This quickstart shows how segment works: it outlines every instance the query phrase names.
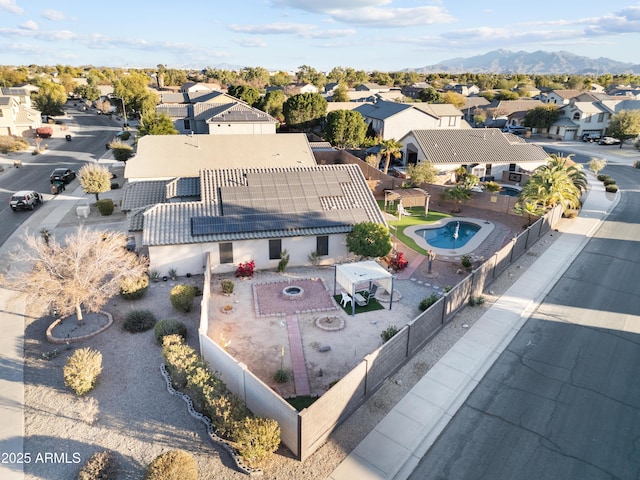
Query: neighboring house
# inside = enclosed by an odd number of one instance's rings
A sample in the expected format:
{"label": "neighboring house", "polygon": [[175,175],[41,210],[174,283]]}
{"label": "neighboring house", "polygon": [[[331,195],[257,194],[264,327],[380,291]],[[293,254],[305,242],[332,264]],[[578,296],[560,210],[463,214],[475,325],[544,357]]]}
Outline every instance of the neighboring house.
{"label": "neighboring house", "polygon": [[[141,222],[137,222],[142,245],[148,249],[150,269],[166,272],[170,268],[176,269],[180,275],[202,273],[208,254],[214,273],[233,272],[241,262],[254,261],[256,269],[272,269],[277,266],[282,252],[288,251],[290,266],[311,265],[310,255],[315,254],[321,263],[333,263],[343,261],[351,257],[346,248],[346,236],[356,223],[367,221],[387,225],[359,167],[355,165],[315,165],[303,167],[287,167],[202,169],[196,178],[188,179],[191,186],[191,194],[199,194],[198,200],[158,202],[145,211]],[[155,193],[157,200],[164,192],[177,191],[180,179],[167,182],[163,187],[160,182],[138,182],[145,185],[133,185],[139,197],[145,197],[140,191],[148,186],[150,199]],[[197,180],[198,188],[192,187]]]}
{"label": "neighboring house", "polygon": [[472,95],[476,95],[480,93],[480,89],[475,85],[471,84],[450,83],[444,86],[444,91],[449,91],[460,94],[466,97]]}
{"label": "neighboring house", "polygon": [[28,109],[33,109],[33,107],[30,96],[33,91],[33,89],[22,87],[2,87],[0,90],[0,95],[4,96],[8,96],[12,97],[16,99],[19,105],[23,106]]}
{"label": "neighboring house", "polygon": [[559,112],[560,114],[559,119],[550,128],[550,134],[555,135],[564,140],[579,140],[584,133],[593,133],[604,134],[605,130],[611,117],[611,111],[599,102],[573,102],[560,108]]}
{"label": "neighboring house", "polygon": [[422,103],[401,103],[385,101],[378,101],[374,103],[361,103],[354,109],[363,115],[366,123],[370,125],[381,138],[387,140],[393,138],[398,139],[413,129],[460,128],[462,124],[461,119],[463,113],[450,104],[443,104],[438,105]]}
{"label": "neighboring house", "polygon": [[197,82],[186,82],[181,86],[180,91],[182,93],[210,92],[214,91],[213,85],[206,84]]}
{"label": "neighboring house", "polygon": [[369,82],[367,83],[360,84],[355,87],[355,91],[360,92],[367,92],[373,94],[382,92],[386,92],[390,90],[390,87],[377,84],[378,83]]}
{"label": "neighboring house", "polygon": [[546,163],[548,155],[540,146],[528,143],[518,136],[503,132],[495,127],[484,129],[451,129],[413,130],[399,140],[403,146],[403,158],[406,165],[429,161],[444,175],[448,175],[463,165],[468,172],[481,177],[492,176],[499,182],[520,183],[522,172],[532,171],[537,167]]}
{"label": "neighboring house", "polygon": [[408,97],[414,99],[418,98],[418,94],[423,90],[431,87],[431,85],[425,82],[418,82],[413,84],[402,87],[401,92],[403,96]]}
{"label": "neighboring house", "polygon": [[290,96],[298,94],[311,93],[319,93],[319,88],[312,84],[308,83],[306,84],[291,84],[285,87],[284,91],[287,96]]}
{"label": "neighboring house", "polygon": [[618,85],[610,88],[606,91],[609,95],[618,96],[628,96],[638,98],[640,98],[640,87],[627,85],[623,86],[624,85]]}
{"label": "neighboring house", "polygon": [[[521,99],[517,100],[510,100],[494,101],[486,105],[477,108],[483,110],[486,117],[484,126],[491,127],[500,128],[505,126],[511,116],[514,122],[516,118],[513,114],[520,112],[525,113],[534,108],[546,105],[542,101],[530,99]],[[518,123],[511,123],[513,125],[518,125]]]}
{"label": "neighboring house", "polygon": [[218,92],[212,92],[204,95],[182,93],[178,94],[162,94],[162,103],[156,106],[156,112],[168,115],[175,127],[180,133],[211,134],[215,135],[228,134],[275,134],[278,121],[268,114],[245,103],[229,95]]}
{"label": "neighboring house", "polygon": [[334,91],[338,88],[340,84],[337,82],[333,82],[326,84],[324,88],[324,93],[328,95],[333,95]]}
{"label": "neighboring house", "polygon": [[[465,98],[465,106],[461,109],[464,115],[464,119],[469,123],[473,125],[474,123],[473,119],[477,112],[478,113],[477,109],[481,107],[487,106],[490,102],[486,98],[479,96],[470,96]],[[482,113],[486,115],[486,111]]]}
{"label": "neighboring house", "polygon": [[574,98],[580,95],[585,92],[578,90],[553,90],[548,92],[542,93],[540,95],[540,100],[545,103],[548,103],[560,105],[564,105],[568,104]]}
{"label": "neighboring house", "polygon": [[[14,94],[6,95],[4,94],[0,96],[0,135],[14,135],[20,137],[28,137],[33,136],[33,132],[41,125],[42,118],[40,112],[21,103],[21,98],[23,98],[22,94],[12,95]],[[11,92],[12,89],[3,89],[1,90]]]}

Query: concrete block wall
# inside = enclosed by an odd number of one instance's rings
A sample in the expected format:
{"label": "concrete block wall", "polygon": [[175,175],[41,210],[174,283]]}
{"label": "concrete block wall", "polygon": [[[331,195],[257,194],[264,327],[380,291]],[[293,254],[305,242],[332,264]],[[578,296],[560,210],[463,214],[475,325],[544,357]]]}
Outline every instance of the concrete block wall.
{"label": "concrete block wall", "polygon": [[409,333],[409,327],[406,326],[374,352],[364,357],[364,360],[367,366],[367,372],[366,385],[367,393],[374,391],[395,371],[407,361],[407,349]]}
{"label": "concrete block wall", "polygon": [[437,302],[409,323],[409,334],[407,350],[409,359],[420,349],[441,329],[443,325],[445,302],[445,298],[440,298]]}

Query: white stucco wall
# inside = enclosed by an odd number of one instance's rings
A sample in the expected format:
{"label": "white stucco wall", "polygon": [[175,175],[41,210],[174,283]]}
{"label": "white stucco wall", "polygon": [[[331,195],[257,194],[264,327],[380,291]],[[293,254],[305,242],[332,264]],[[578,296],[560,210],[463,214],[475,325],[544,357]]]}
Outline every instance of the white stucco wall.
{"label": "white stucco wall", "polygon": [[[158,270],[161,276],[166,274],[171,267],[177,269],[179,277],[188,274],[202,274],[205,267],[205,259],[208,251],[211,255],[211,273],[221,273],[234,272],[239,264],[254,260],[257,270],[276,269],[280,259],[269,260],[269,239],[233,241],[233,263],[225,264],[220,264],[219,243],[208,243],[166,246],[149,246],[150,270]],[[310,265],[309,255],[316,250],[316,235],[307,237],[285,237],[281,239],[281,248],[288,251],[290,258],[288,266],[299,266]],[[320,257],[320,264],[331,264],[344,261],[350,256],[346,248],[346,234],[329,235],[329,255]]]}
{"label": "white stucco wall", "polygon": [[412,130],[432,129],[439,128],[439,123],[437,119],[412,108],[384,120],[384,127],[383,138],[386,140],[393,138],[400,139]]}
{"label": "white stucco wall", "polygon": [[273,123],[261,122],[263,123],[224,123],[208,123],[209,130],[209,134],[219,135],[224,134],[252,134],[256,135],[265,134],[276,134],[276,125]]}

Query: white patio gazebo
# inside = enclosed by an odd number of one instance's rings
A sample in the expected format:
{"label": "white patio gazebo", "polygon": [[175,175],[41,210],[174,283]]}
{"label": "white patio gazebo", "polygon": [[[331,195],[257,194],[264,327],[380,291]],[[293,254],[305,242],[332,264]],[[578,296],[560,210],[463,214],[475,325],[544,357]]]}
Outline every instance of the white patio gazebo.
{"label": "white patio gazebo", "polygon": [[391,310],[393,301],[394,276],[383,267],[376,262],[371,260],[345,264],[334,265],[334,295],[337,295],[337,286],[339,285],[348,292],[352,299],[352,315],[355,315],[355,297],[357,285],[368,281],[370,288],[374,281],[381,285],[390,295],[389,309]]}

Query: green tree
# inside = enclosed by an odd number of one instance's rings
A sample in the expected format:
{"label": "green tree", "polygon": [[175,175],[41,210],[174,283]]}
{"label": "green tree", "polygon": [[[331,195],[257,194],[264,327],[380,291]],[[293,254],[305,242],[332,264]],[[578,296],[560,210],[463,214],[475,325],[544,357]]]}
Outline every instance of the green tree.
{"label": "green tree", "polygon": [[386,256],[392,248],[389,232],[386,226],[377,223],[369,222],[363,222],[354,225],[352,231],[347,234],[346,243],[348,251],[365,258],[370,257],[376,258]]}
{"label": "green tree", "polygon": [[612,117],[607,128],[607,134],[612,137],[621,140],[620,147],[622,149],[622,142],[638,137],[640,134],[640,110],[623,110],[612,116]]}
{"label": "green tree", "polygon": [[327,106],[327,102],[319,93],[304,93],[295,95],[287,99],[283,105],[283,112],[287,125],[291,127],[304,128],[310,127],[317,123],[326,116]]}
{"label": "green tree", "polygon": [[519,99],[519,97],[517,93],[512,91],[503,89],[504,90],[501,90],[495,95],[494,99],[502,101],[503,100],[515,100]]}
{"label": "green tree", "polygon": [[458,108],[463,108],[466,104],[466,100],[464,96],[458,93],[454,92],[446,92],[442,97],[442,103],[451,104]]}
{"label": "green tree", "polygon": [[109,145],[110,150],[111,149],[114,156],[115,160],[125,162],[133,156],[133,147],[123,142],[119,140],[112,141]]}
{"label": "green tree", "polygon": [[363,117],[359,112],[351,110],[338,110],[327,113],[324,131],[325,139],[335,146],[342,148],[352,148],[360,146],[363,143],[367,129],[367,125]]}
{"label": "green tree", "polygon": [[121,98],[124,103],[127,112],[137,111],[144,115],[149,112],[154,111],[159,99],[156,94],[148,90],[150,79],[146,74],[139,72],[132,72],[127,75],[122,76],[122,78],[113,81],[114,92],[114,96]]}
{"label": "green tree", "polygon": [[393,139],[383,140],[380,143],[380,153],[385,159],[384,169],[383,170],[384,174],[388,173],[391,157],[397,158],[401,158],[401,150],[403,146],[400,142],[392,138]]}
{"label": "green tree", "polygon": [[265,94],[258,103],[258,108],[263,111],[269,114],[281,122],[284,120],[283,111],[283,107],[285,100],[285,93],[281,90],[275,90],[271,91]]}
{"label": "green tree", "polygon": [[453,187],[447,188],[443,191],[441,195],[443,199],[452,199],[455,204],[454,213],[460,213],[463,202],[470,199],[472,195],[471,189],[462,184],[458,184]]}
{"label": "green tree", "polygon": [[138,129],[138,138],[147,135],[175,135],[179,133],[175,128],[169,116],[164,112],[160,113],[154,112],[155,113],[148,114],[142,117],[141,123]]}
{"label": "green tree", "polygon": [[589,162],[588,165],[589,170],[590,170],[597,176],[599,172],[605,168],[607,164],[607,162],[605,159],[601,159],[593,157]]}
{"label": "green tree", "polygon": [[427,183],[433,183],[438,174],[438,170],[431,162],[427,161],[423,161],[416,164],[412,164],[408,166],[407,171],[407,175],[414,184]]}
{"label": "green tree", "polygon": [[247,85],[230,85],[228,88],[228,94],[243,101],[252,106],[256,104],[260,98],[260,93],[255,87]]}
{"label": "green tree", "polygon": [[371,81],[379,85],[388,86],[392,86],[394,82],[391,76],[387,72],[373,71],[370,76]]}
{"label": "green tree", "polygon": [[327,82],[326,76],[322,73],[311,67],[306,65],[301,65],[296,74],[296,79],[299,84],[305,84],[309,83],[315,85],[319,89],[323,89]]}
{"label": "green tree", "polygon": [[94,194],[97,202],[99,199],[99,194],[111,190],[111,173],[106,166],[95,163],[87,163],[79,169],[78,174],[79,182],[85,193],[90,194]]}
{"label": "green tree", "polygon": [[37,108],[41,113],[43,115],[55,116],[64,114],[63,108],[67,99],[67,94],[65,88],[61,85],[48,81],[42,83],[38,92],[34,93],[32,96],[32,100]]}
{"label": "green tree", "polygon": [[438,92],[432,87],[428,87],[419,91],[416,97],[423,102],[430,103],[442,103],[442,95]]}
{"label": "green tree", "polygon": [[74,88],[74,94],[81,98],[92,101],[97,101],[100,97],[100,91],[96,85],[86,84],[88,85],[79,85]]}
{"label": "green tree", "polygon": [[287,73],[283,71],[279,71],[270,76],[269,83],[270,85],[283,87],[287,85],[291,84],[291,76]]}
{"label": "green tree", "polygon": [[573,160],[573,154],[567,155],[566,157],[556,154],[550,154],[547,166],[538,167],[542,170],[561,171],[565,173],[580,192],[583,192],[587,190],[587,179],[586,174],[583,170],[583,165],[575,163]]}
{"label": "green tree", "polygon": [[539,106],[527,111],[523,120],[524,126],[532,128],[543,129],[548,131],[553,123],[557,120],[560,114],[559,109],[554,105],[546,105],[544,106]]}
{"label": "green tree", "polygon": [[340,83],[336,89],[334,91],[332,97],[332,101],[335,102],[348,102],[350,101],[350,97],[348,95],[348,90],[345,84],[341,83]]}
{"label": "green tree", "polygon": [[525,184],[519,196],[519,202],[536,204],[546,211],[559,204],[563,207],[565,213],[572,209],[579,208],[581,191],[580,187],[584,173],[577,168],[569,170],[572,166],[567,164],[566,158],[557,156],[546,165],[541,166],[536,169],[527,184]]}
{"label": "green tree", "polygon": [[246,82],[254,87],[263,89],[267,85],[269,84],[270,78],[270,74],[268,70],[262,67],[244,67],[240,72],[240,77]]}
{"label": "green tree", "polygon": [[534,201],[518,201],[514,207],[514,212],[519,215],[527,215],[527,227],[533,224],[533,218],[542,216],[545,212],[544,208]]}

